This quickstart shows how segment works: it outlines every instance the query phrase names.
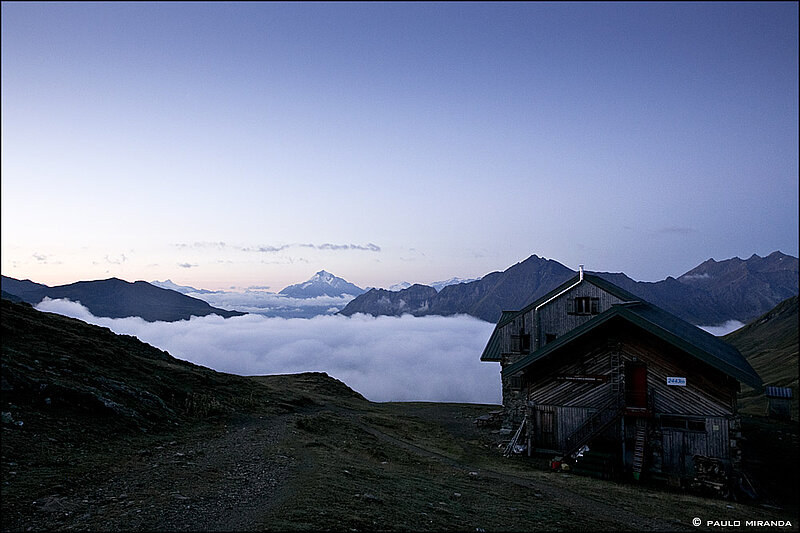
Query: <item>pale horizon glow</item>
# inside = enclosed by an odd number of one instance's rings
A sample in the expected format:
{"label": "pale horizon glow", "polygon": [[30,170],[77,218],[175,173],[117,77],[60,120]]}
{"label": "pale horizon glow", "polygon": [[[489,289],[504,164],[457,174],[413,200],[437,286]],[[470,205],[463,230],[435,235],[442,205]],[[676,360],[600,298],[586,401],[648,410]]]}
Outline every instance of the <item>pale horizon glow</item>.
{"label": "pale horizon glow", "polygon": [[595,271],[623,272],[639,282],[677,277],[707,259],[746,258],[778,251],[798,257],[798,3],[715,3],[157,3],[2,2],[2,154],[0,267],[4,275],[54,286],[89,279],[164,280],[208,290],[268,286],[276,292],[324,269],[361,287],[481,277],[535,255]]}

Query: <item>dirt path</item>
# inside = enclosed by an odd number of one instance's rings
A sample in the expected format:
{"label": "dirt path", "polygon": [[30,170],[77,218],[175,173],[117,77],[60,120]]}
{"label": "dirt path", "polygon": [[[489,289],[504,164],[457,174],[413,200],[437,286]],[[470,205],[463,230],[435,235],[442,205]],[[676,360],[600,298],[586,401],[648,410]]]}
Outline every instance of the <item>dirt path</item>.
{"label": "dirt path", "polygon": [[189,434],[185,438],[135,452],[132,457],[124,458],[101,483],[91,482],[92,489],[81,489],[81,480],[76,480],[74,489],[40,499],[33,504],[35,512],[13,528],[24,530],[31,526],[38,529],[127,530],[160,531],[213,531],[258,530],[262,515],[283,498],[281,488],[297,464],[295,460],[280,453],[280,444],[286,434],[289,416],[258,418],[241,418],[209,434]]}
{"label": "dirt path", "polygon": [[[108,472],[75,482],[73,486],[35,502],[30,513],[11,526],[15,529],[55,529],[173,531],[235,531],[262,530],[271,526],[263,521],[280,504],[294,495],[294,485],[305,470],[314,467],[313,459],[301,450],[291,449],[295,421],[298,413],[279,416],[244,416],[211,430],[189,432],[182,438],[146,449],[133,451]],[[397,438],[361,421],[360,412],[338,407],[317,405],[302,412],[328,411],[345,418],[367,433],[385,443],[416,455],[474,475],[524,487],[545,505],[551,502],[560,507],[567,503],[576,514],[612,520],[623,529],[646,531],[683,531],[691,528],[673,521],[653,519],[592,498],[554,483],[476,467]]]}
{"label": "dirt path", "polygon": [[368,433],[383,441],[420,456],[432,459],[463,471],[472,472],[476,475],[526,487],[541,496],[543,501],[551,500],[563,503],[568,502],[575,511],[586,516],[601,516],[615,520],[626,528],[643,531],[686,531],[692,529],[686,525],[667,520],[657,520],[639,515],[594,499],[588,498],[578,493],[550,483],[545,483],[518,476],[472,466],[397,438],[383,432],[362,422],[357,414],[336,408],[337,413],[347,416],[349,420]]}

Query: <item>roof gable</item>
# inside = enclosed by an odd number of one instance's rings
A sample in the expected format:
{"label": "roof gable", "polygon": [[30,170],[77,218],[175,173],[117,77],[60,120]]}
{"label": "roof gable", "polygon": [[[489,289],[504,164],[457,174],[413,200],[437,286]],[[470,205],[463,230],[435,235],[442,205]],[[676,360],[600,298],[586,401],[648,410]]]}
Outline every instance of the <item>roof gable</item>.
{"label": "roof gable", "polygon": [[[512,321],[517,317],[537,308],[562,292],[581,281],[580,273],[576,275],[563,283],[543,296],[516,312],[504,311],[497,325],[498,328],[504,326]],[[592,284],[626,302],[642,301],[641,298],[597,276],[584,273],[582,281]]]}

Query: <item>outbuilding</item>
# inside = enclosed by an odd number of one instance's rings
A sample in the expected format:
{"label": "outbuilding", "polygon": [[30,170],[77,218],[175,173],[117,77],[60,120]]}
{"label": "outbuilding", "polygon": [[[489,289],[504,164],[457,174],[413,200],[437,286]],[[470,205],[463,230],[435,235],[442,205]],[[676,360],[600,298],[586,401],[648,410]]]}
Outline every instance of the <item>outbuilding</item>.
{"label": "outbuilding", "polygon": [[769,386],[765,388],[765,393],[768,403],[768,417],[781,420],[791,420],[792,389],[788,387],[783,387]]}

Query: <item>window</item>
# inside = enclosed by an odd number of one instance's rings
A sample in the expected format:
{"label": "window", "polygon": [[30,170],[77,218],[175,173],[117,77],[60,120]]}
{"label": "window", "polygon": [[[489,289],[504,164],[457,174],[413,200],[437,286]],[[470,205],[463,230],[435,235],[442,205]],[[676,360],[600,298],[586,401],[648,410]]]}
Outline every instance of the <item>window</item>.
{"label": "window", "polygon": [[550,333],[546,333],[545,336],[545,344],[547,344],[555,340],[558,337],[554,334]]}
{"label": "window", "polygon": [[510,351],[513,353],[526,353],[530,351],[530,334],[522,334],[518,335],[511,335],[511,346]]}
{"label": "window", "polygon": [[571,311],[567,314],[582,315],[594,315],[599,313],[599,298],[593,297],[575,297],[572,302]]}
{"label": "window", "polygon": [[521,390],[522,388],[522,377],[521,373],[514,374],[516,375],[511,376],[510,382],[510,386],[512,390]]}

